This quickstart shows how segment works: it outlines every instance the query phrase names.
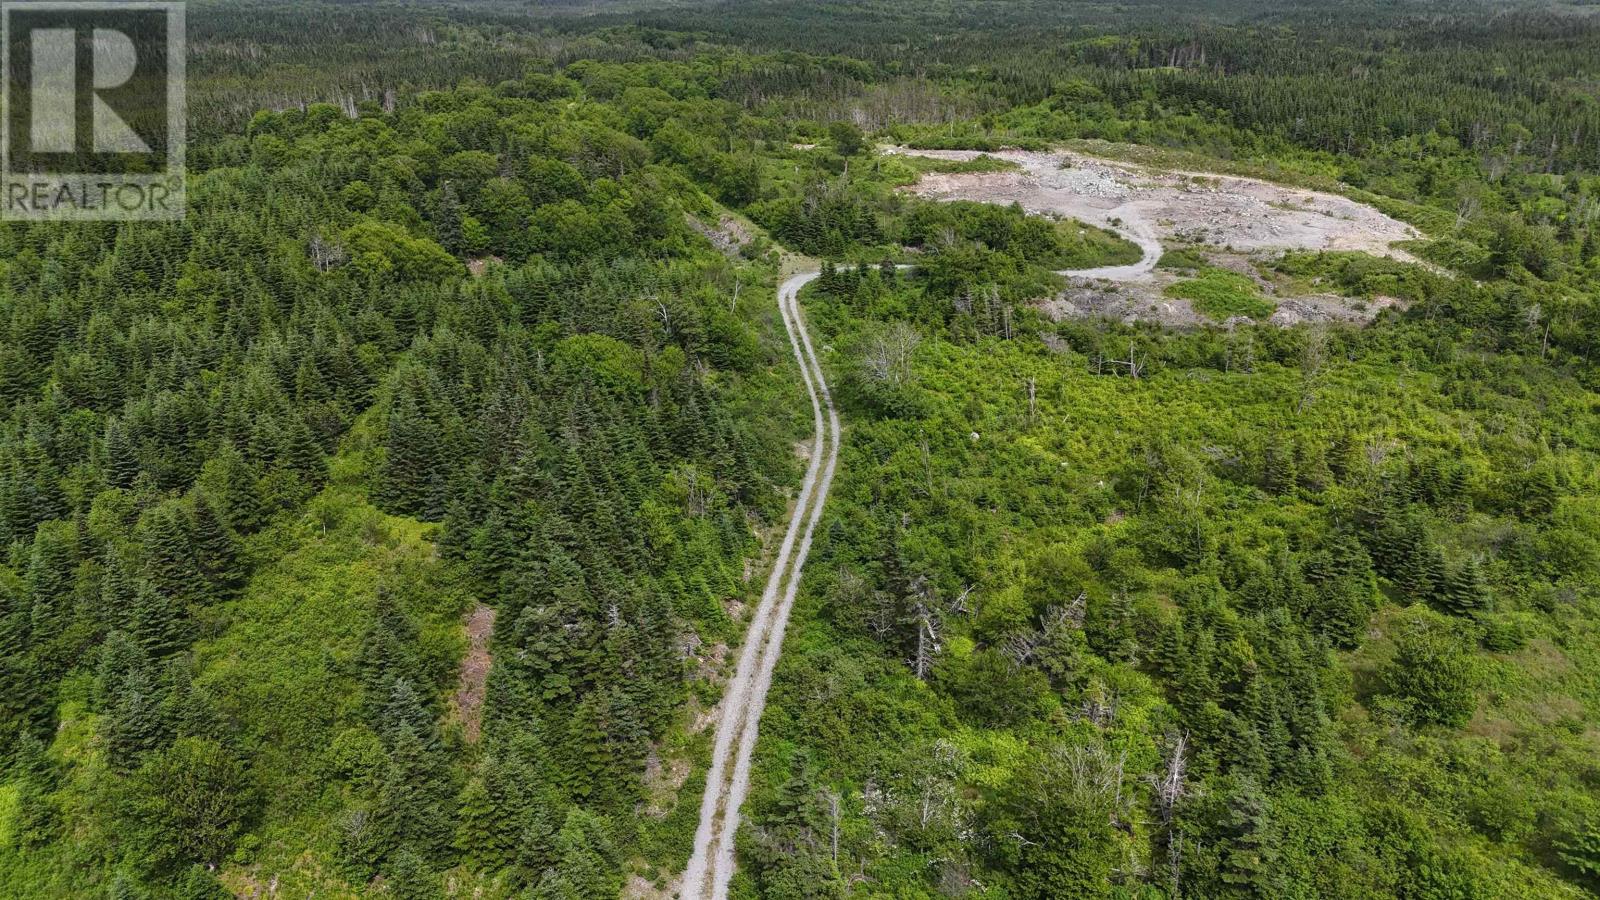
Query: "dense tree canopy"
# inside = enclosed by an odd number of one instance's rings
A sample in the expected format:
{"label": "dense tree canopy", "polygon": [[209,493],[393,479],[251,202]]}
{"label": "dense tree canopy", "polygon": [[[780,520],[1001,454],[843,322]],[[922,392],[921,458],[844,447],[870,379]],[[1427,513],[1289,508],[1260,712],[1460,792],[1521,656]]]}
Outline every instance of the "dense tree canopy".
{"label": "dense tree canopy", "polygon": [[[1594,722],[1600,715],[1600,368],[1600,125],[1592,95],[1600,25],[1577,11],[1238,2],[1069,4],[929,4],[756,2],[566,18],[487,3],[433,8],[294,2],[194,9],[190,212],[181,223],[0,224],[0,878],[19,897],[207,898],[235,894],[606,898],[666,884],[688,855],[709,748],[708,720],[793,484],[810,415],[771,296],[779,276],[814,261],[822,273],[802,298],[847,424],[842,458],[763,724],[735,891],[744,897],[1558,897],[1600,889]],[[1239,172],[1345,193],[1421,228],[1416,265],[1351,253],[1293,253],[1261,261],[1262,271],[1393,308],[1365,327],[1195,326],[1051,319],[1038,304],[1063,284],[1051,271],[1138,259],[1117,235],[1005,206],[926,202],[897,190],[927,172],[1006,173],[994,158],[958,163],[876,154],[880,140],[979,149],[1090,138],[1150,144],[1179,166]],[[1248,278],[1175,251],[1194,302],[1249,315]]]}

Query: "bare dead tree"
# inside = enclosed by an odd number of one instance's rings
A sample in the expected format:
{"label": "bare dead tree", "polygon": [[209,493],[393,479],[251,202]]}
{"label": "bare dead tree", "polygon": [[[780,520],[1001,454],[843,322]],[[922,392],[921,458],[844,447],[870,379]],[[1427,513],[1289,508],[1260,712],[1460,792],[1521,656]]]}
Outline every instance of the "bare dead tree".
{"label": "bare dead tree", "polygon": [[1526,315],[1529,333],[1541,333],[1541,356],[1548,356],[1549,338],[1553,317],[1546,316],[1541,304],[1535,303],[1529,309]]}
{"label": "bare dead tree", "polygon": [[1186,756],[1188,745],[1187,733],[1179,733],[1171,739],[1160,771],[1150,776],[1153,781],[1158,812],[1164,825],[1171,825],[1176,808],[1186,793],[1185,773],[1187,764]]}
{"label": "bare dead tree", "polygon": [[1455,232],[1460,232],[1464,227],[1476,219],[1481,210],[1482,204],[1481,198],[1474,194],[1463,194],[1458,200],[1454,228]]}
{"label": "bare dead tree", "polygon": [[930,671],[936,654],[942,649],[941,640],[942,623],[930,603],[924,598],[919,597],[913,604],[913,620],[916,627],[916,647],[913,659],[913,671],[917,678],[925,681]]}
{"label": "bare dead tree", "polygon": [[940,738],[932,743],[925,754],[916,755],[909,774],[907,796],[909,811],[915,819],[918,828],[925,831],[939,826],[953,832],[959,831],[963,816],[961,802],[960,779],[968,764],[968,757],[957,744]]}
{"label": "bare dead tree", "polygon": [[1077,797],[1103,807],[1115,827],[1121,827],[1131,819],[1126,810],[1123,786],[1127,755],[1126,748],[1114,756],[1104,743],[1097,742],[1090,744],[1054,747],[1047,757],[1045,765],[1053,780],[1064,781],[1064,787]]}
{"label": "bare dead tree", "polygon": [[1255,360],[1254,333],[1252,329],[1233,328],[1230,332],[1230,336],[1227,346],[1227,357],[1225,363],[1225,370],[1230,373],[1236,370],[1249,374],[1253,373]]}
{"label": "bare dead tree", "polygon": [[1188,738],[1186,733],[1179,733],[1169,738],[1161,769],[1148,777],[1154,790],[1157,812],[1163,825],[1167,830],[1167,841],[1169,876],[1175,896],[1181,896],[1179,889],[1182,847],[1182,832],[1174,824],[1176,808],[1187,793],[1185,778],[1187,763]]}
{"label": "bare dead tree", "polygon": [[343,264],[347,258],[347,254],[344,248],[340,245],[323,237],[320,233],[313,233],[308,242],[308,253],[318,271],[326,272]]}
{"label": "bare dead tree", "polygon": [[693,518],[703,518],[706,514],[709,501],[709,491],[703,483],[698,470],[692,467],[686,467],[684,475],[685,496],[684,500],[686,513]]}
{"label": "bare dead tree", "polygon": [[1319,325],[1311,327],[1307,333],[1307,343],[1302,353],[1301,366],[1301,394],[1298,407],[1298,412],[1304,412],[1315,400],[1316,392],[1327,361],[1329,336],[1326,327]]}
{"label": "bare dead tree", "polygon": [[674,334],[675,330],[672,321],[671,312],[664,299],[659,296],[653,296],[645,298],[654,302],[655,311],[660,319],[665,333],[669,337]]}
{"label": "bare dead tree", "polygon": [[830,831],[831,857],[835,868],[837,869],[838,861],[841,826],[841,796],[836,790],[827,790],[823,798],[828,808],[830,820]]}
{"label": "bare dead tree", "polygon": [[1109,695],[1100,686],[1095,691],[1086,696],[1080,708],[1080,715],[1099,728],[1105,728],[1114,722],[1120,705],[1120,695],[1113,690]]}
{"label": "bare dead tree", "polygon": [[910,606],[909,622],[916,630],[915,648],[911,662],[914,673],[919,680],[926,680],[935,659],[943,647],[942,638],[945,619],[952,615],[963,615],[967,613],[966,600],[974,588],[969,587],[951,601],[942,601],[936,588],[926,576],[919,574],[913,578],[908,599]]}
{"label": "bare dead tree", "polygon": [[895,387],[903,386],[911,380],[912,371],[911,366],[913,356],[922,339],[915,328],[903,322],[895,322],[875,333],[867,342],[861,360],[863,372],[870,381]]}
{"label": "bare dead tree", "polygon": [[968,585],[949,605],[948,608],[951,615],[968,615],[970,611],[966,604],[966,601],[976,587]]}
{"label": "bare dead tree", "polygon": [[919,445],[925,477],[927,495],[932,498],[935,493],[935,488],[933,468],[931,461],[931,448],[927,437],[924,433],[920,438]]}
{"label": "bare dead tree", "polygon": [[1025,666],[1033,657],[1040,643],[1038,635],[1032,632],[1025,632],[1009,635],[1002,645],[1001,652],[1018,668]]}
{"label": "bare dead tree", "polygon": [[1136,344],[1130,340],[1128,359],[1124,360],[1108,359],[1108,363],[1125,368],[1130,377],[1138,380],[1145,367],[1138,361]]}
{"label": "bare dead tree", "polygon": [[1008,636],[1001,649],[1003,653],[1018,667],[1025,665],[1033,659],[1040,648],[1048,645],[1064,631],[1081,629],[1086,609],[1086,592],[1081,592],[1074,600],[1065,606],[1052,604],[1041,616],[1038,629]]}

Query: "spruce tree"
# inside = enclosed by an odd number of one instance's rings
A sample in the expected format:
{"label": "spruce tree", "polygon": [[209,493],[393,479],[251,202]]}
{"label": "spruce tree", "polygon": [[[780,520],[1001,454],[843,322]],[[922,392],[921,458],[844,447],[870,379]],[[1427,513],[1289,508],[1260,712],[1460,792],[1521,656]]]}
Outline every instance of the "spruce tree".
{"label": "spruce tree", "polygon": [[1298,481],[1298,474],[1296,468],[1295,451],[1292,441],[1280,432],[1274,431],[1269,436],[1263,452],[1263,485],[1265,489],[1274,494],[1282,495],[1293,491]]}
{"label": "spruce tree", "polygon": [[148,668],[138,668],[129,672],[121,679],[110,697],[103,723],[103,734],[108,762],[116,771],[127,772],[137,768],[144,756],[164,745],[169,736],[167,725],[162,716],[161,699],[155,679]]}
{"label": "spruce tree", "polygon": [[199,570],[205,582],[207,599],[214,601],[229,599],[245,581],[243,567],[237,557],[236,541],[230,529],[209,496],[199,493],[194,500],[193,542]]}
{"label": "spruce tree", "polygon": [[[496,837],[505,834],[495,816],[496,809],[484,776],[470,778],[456,798],[457,822],[454,846],[471,865],[486,871],[495,871],[506,864],[499,847],[495,846]],[[488,757],[480,764],[480,769],[488,769],[494,765],[493,757]]]}
{"label": "spruce tree", "polygon": [[434,746],[432,718],[409,678],[398,678],[392,682],[389,695],[379,712],[379,732],[392,748],[403,734],[407,733],[430,747]]}
{"label": "spruce tree", "polygon": [[1267,898],[1277,896],[1271,888],[1275,880],[1272,873],[1276,855],[1276,841],[1270,815],[1270,804],[1253,777],[1240,777],[1233,780],[1232,789],[1228,795],[1224,817],[1225,837],[1221,850],[1222,860],[1220,880],[1238,895]]}
{"label": "spruce tree", "polygon": [[1460,616],[1471,616],[1486,609],[1489,603],[1489,587],[1476,557],[1469,557],[1448,573],[1440,590],[1435,593],[1434,605],[1443,611]]}
{"label": "spruce tree", "polygon": [[534,798],[525,814],[518,836],[517,865],[530,883],[538,883],[557,861],[556,836],[562,818],[557,807],[552,804],[547,797],[539,796]]}
{"label": "spruce tree", "polygon": [[141,517],[139,527],[144,577],[155,590],[180,602],[203,599],[203,583],[187,516],[178,501],[168,501],[152,508]]}
{"label": "spruce tree", "polygon": [[442,464],[437,425],[426,415],[409,379],[404,381],[389,414],[385,456],[378,487],[378,497],[390,510],[405,514],[416,514],[426,510],[433,492],[435,473]]}
{"label": "spruce tree", "polygon": [[120,421],[113,418],[108,420],[103,437],[103,449],[105,460],[105,476],[108,486],[125,489],[133,487],[140,470],[133,448]]}
{"label": "spruce tree", "polygon": [[444,893],[439,876],[430,868],[426,859],[411,847],[402,847],[392,855],[386,869],[389,894],[398,900],[442,900]]}
{"label": "spruce tree", "polygon": [[554,839],[555,866],[547,871],[531,892],[531,897],[537,900],[609,900],[621,889],[621,883],[614,873],[614,850],[606,834],[608,827],[602,818],[579,808],[572,808]]}
{"label": "spruce tree", "polygon": [[160,659],[188,646],[193,636],[193,625],[186,605],[182,599],[159,589],[149,582],[140,580],[136,588],[134,602],[128,618],[128,633],[152,659]]}
{"label": "spruce tree", "polygon": [[447,181],[440,188],[434,219],[437,239],[444,248],[453,255],[461,255],[465,246],[463,223],[463,215],[460,201],[452,184]]}
{"label": "spruce tree", "polygon": [[380,787],[373,813],[388,839],[387,851],[403,846],[411,846],[426,859],[437,859],[448,843],[453,832],[453,813],[447,772],[439,751],[415,732],[408,724],[393,732],[388,771]]}
{"label": "spruce tree", "polygon": [[28,558],[25,582],[31,601],[29,630],[35,635],[47,640],[56,636],[62,626],[73,617],[76,588],[76,571],[79,560],[77,530],[68,522],[49,522],[40,526],[35,534]]}

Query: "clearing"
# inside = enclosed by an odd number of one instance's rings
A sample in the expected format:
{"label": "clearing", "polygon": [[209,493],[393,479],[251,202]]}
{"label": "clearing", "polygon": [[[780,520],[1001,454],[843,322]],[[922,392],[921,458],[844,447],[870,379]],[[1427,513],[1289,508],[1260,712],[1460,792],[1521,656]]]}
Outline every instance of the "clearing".
{"label": "clearing", "polygon": [[1097,316],[1183,326],[1211,320],[1186,298],[1167,290],[1184,276],[1156,267],[1164,252],[1181,248],[1215,268],[1233,270],[1256,280],[1275,309],[1266,320],[1284,326],[1306,321],[1367,321],[1395,301],[1384,296],[1365,301],[1321,292],[1277,297],[1279,285],[1258,270],[1285,251],[1355,251],[1425,265],[1395,244],[1424,237],[1418,230],[1373,208],[1343,196],[1238,176],[1161,169],[1069,151],[996,151],[924,150],[890,147],[888,153],[965,162],[986,155],[1016,164],[1016,168],[987,172],[925,174],[909,191],[931,199],[1017,204],[1032,213],[1073,218],[1112,230],[1139,244],[1145,256],[1135,264],[1069,274],[1070,288],[1046,305],[1053,314],[1066,317]]}

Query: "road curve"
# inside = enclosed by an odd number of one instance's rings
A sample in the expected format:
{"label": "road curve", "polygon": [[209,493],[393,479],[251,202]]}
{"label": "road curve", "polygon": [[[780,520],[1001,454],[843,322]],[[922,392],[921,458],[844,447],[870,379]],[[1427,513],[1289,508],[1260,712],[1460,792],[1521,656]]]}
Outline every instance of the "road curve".
{"label": "road curve", "polygon": [[814,436],[810,462],[764,592],[751,621],[734,674],[723,698],[693,852],[688,863],[679,896],[683,900],[725,900],[735,865],[734,852],[740,809],[749,785],[749,771],[759,724],[802,572],[836,467],[839,445],[839,418],[796,302],[800,289],[820,274],[814,270],[790,276],[778,289],[778,305],[812,405]]}
{"label": "road curve", "polygon": [[1163,247],[1137,201],[1110,210],[1100,226],[1136,244],[1141,249],[1141,260],[1132,264],[1059,271],[1055,273],[1067,277],[1123,281],[1147,281],[1163,253]]}
{"label": "road curve", "polygon": [[[748,791],[750,768],[761,718],[804,565],[834,476],[840,443],[840,420],[799,309],[798,292],[821,273],[809,270],[792,276],[778,287],[778,306],[812,406],[814,430],[812,457],[759,605],[754,614],[733,676],[728,685],[717,720],[714,747],[693,848],[678,895],[681,900],[726,900],[735,867],[735,841],[742,804]],[[1143,259],[1131,265],[1060,271],[1062,276],[1133,280],[1148,276],[1162,250],[1151,234],[1129,229],[1126,233],[1142,247]]]}

